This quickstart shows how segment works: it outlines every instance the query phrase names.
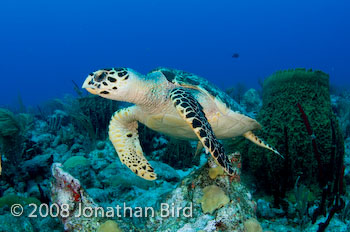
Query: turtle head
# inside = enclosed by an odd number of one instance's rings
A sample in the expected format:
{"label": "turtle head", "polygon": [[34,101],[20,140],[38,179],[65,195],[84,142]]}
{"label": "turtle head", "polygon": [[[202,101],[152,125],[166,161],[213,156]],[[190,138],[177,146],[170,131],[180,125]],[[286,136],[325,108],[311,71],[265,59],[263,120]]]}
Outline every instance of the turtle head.
{"label": "turtle head", "polygon": [[138,83],[140,74],[131,69],[125,68],[112,68],[110,69],[102,69],[89,74],[83,84],[82,88],[84,88],[89,92],[96,95],[106,98],[119,101],[133,102],[129,100],[132,99],[135,92],[134,90]]}

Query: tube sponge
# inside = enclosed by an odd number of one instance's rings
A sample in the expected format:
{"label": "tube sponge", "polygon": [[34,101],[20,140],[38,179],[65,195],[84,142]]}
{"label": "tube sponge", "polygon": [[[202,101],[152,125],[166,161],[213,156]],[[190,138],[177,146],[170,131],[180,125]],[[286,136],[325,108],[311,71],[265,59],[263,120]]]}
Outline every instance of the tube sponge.
{"label": "tube sponge", "polygon": [[[332,113],[332,108],[329,90],[329,75],[320,71],[315,71],[303,69],[297,69],[277,72],[266,79],[263,85],[263,105],[256,119],[263,125],[263,129],[256,135],[263,137],[268,143],[276,145],[276,149],[285,155],[286,159],[282,160],[277,156],[256,146],[250,146],[244,158],[245,167],[249,167],[249,171],[256,177],[256,184],[270,194],[274,195],[276,202],[285,197],[286,192],[293,189],[296,179],[300,176],[303,184],[316,186],[331,179],[335,174],[336,170],[340,168],[335,166],[331,161],[332,154],[335,145],[335,155],[334,160],[341,160],[344,154],[344,146],[343,137],[339,128],[336,116]],[[315,146],[312,144],[317,141],[318,153],[315,152]],[[334,127],[335,136],[332,136],[332,127]],[[322,167],[320,167],[318,160],[322,162]],[[308,118],[308,123],[305,122],[306,118]],[[335,144],[332,143],[333,139],[335,139]]]}

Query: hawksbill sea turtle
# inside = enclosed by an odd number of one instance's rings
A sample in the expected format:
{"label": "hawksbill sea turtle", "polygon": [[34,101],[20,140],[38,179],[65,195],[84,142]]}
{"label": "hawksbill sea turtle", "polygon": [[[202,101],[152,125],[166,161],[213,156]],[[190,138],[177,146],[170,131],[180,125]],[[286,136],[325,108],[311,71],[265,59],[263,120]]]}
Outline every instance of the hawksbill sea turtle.
{"label": "hawksbill sea turtle", "polygon": [[238,136],[243,136],[258,145],[279,154],[277,151],[253,134],[252,130],[261,129],[260,124],[255,120],[243,114],[244,110],[233,99],[206,80],[193,74],[178,70],[165,68],[158,68],[145,75],[140,74],[129,68],[113,68],[98,70],[88,75],[82,87],[91,93],[109,99],[133,103],[130,107],[118,110],[112,116],[109,127],[109,137],[122,163],[139,176],[147,180],[156,180],[154,170],[144,156],[140,143],[138,133],[138,121],[151,129],[179,139],[192,140],[199,140],[197,149],[205,148],[206,152],[211,154],[217,163],[230,175],[236,175],[238,170],[232,166],[221,143],[217,139],[231,139]]}

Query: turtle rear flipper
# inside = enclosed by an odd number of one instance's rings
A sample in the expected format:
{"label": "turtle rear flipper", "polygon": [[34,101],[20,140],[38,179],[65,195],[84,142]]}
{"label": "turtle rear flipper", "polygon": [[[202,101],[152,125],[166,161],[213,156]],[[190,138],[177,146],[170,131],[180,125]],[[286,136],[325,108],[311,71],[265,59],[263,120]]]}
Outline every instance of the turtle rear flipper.
{"label": "turtle rear flipper", "polygon": [[197,100],[193,97],[191,93],[182,88],[176,88],[171,91],[170,96],[172,100],[177,111],[181,116],[191,127],[198,138],[205,148],[207,152],[209,152],[219,165],[223,167],[226,172],[230,175],[234,175],[238,173],[237,169],[233,168],[228,158],[225,154],[224,149],[222,145],[217,139],[212,130],[211,126],[208,121],[206,117],[202,107]]}
{"label": "turtle rear flipper", "polygon": [[133,106],[128,108],[122,109],[114,113],[110,122],[109,129],[109,138],[118,154],[120,161],[136,174],[141,177],[147,180],[154,180],[157,178],[152,167],[143,155],[143,152],[139,141],[138,130],[137,132],[138,124],[135,119],[133,111]]}
{"label": "turtle rear flipper", "polygon": [[249,131],[245,133],[244,132],[243,136],[252,142],[259,146],[267,149],[270,150],[284,159],[284,157],[275,149],[268,144],[266,143],[261,139],[256,136],[252,131]]}

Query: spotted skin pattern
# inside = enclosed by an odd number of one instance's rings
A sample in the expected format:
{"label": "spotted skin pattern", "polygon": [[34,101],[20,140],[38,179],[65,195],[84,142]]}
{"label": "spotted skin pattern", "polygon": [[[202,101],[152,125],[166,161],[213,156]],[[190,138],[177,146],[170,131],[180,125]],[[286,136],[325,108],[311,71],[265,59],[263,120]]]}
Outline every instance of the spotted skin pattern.
{"label": "spotted skin pattern", "polygon": [[230,175],[234,175],[238,173],[238,169],[233,168],[228,158],[225,154],[224,148],[221,143],[217,140],[207,119],[204,112],[202,106],[198,102],[192,95],[191,93],[182,88],[176,88],[171,91],[170,96],[172,100],[177,111],[186,122],[190,125],[197,136],[207,151],[209,151],[212,156],[221,167]]}
{"label": "spotted skin pattern", "polygon": [[105,95],[111,94],[110,93],[110,91],[117,90],[118,88],[117,86],[121,87],[120,86],[126,83],[123,82],[129,79],[129,75],[126,68],[107,68],[109,69],[105,69],[99,70],[100,71],[93,73],[88,74],[91,78],[90,82],[87,84],[95,86],[98,89],[100,89],[102,85],[107,86],[111,86],[112,88],[107,90],[103,90],[98,93]]}
{"label": "spotted skin pattern", "polygon": [[157,177],[153,169],[143,155],[143,152],[139,141],[138,130],[137,131],[138,125],[137,121],[133,119],[133,107],[130,107],[119,110],[113,114],[109,127],[109,137],[122,163],[124,164],[136,174],[141,177],[147,180],[155,180]]}

